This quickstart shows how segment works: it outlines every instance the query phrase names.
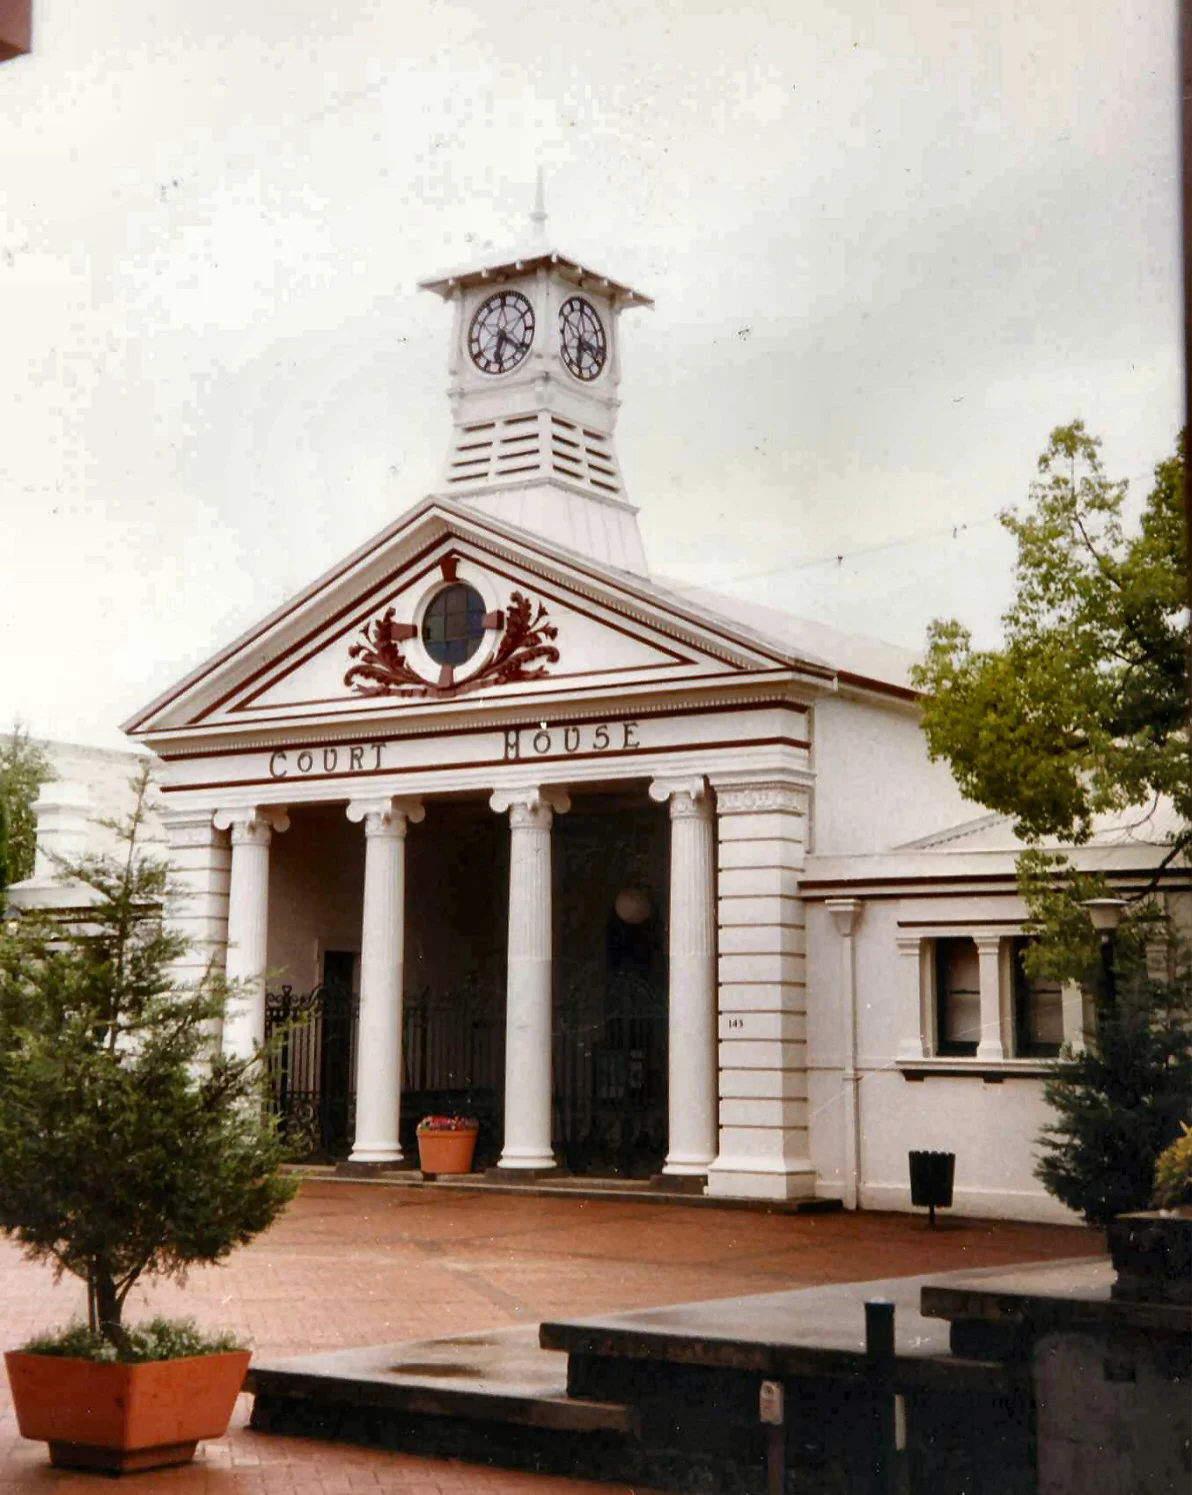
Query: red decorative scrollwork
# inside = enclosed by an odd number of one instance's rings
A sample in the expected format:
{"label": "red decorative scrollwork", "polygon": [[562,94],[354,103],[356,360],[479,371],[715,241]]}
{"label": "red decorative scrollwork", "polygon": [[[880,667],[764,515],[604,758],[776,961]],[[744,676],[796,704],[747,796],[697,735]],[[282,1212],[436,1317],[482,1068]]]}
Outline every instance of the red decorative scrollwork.
{"label": "red decorative scrollwork", "polygon": [[344,684],[360,695],[412,698],[450,698],[488,687],[537,679],[549,674],[548,666],[558,662],[557,629],[550,621],[544,603],[535,607],[525,595],[515,589],[506,612],[501,638],[490,660],[462,681],[436,685],[427,681],[408,665],[399,642],[409,637],[409,627],[395,622],[395,609],[391,607],[364,627],[361,640],[350,646],[349,657],[356,661],[345,674]]}

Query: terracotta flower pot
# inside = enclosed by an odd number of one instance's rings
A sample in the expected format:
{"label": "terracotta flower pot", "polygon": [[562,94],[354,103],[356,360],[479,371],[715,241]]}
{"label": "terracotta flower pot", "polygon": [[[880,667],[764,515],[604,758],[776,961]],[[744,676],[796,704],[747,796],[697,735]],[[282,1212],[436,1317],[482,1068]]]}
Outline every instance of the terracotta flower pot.
{"label": "terracotta flower pot", "polygon": [[417,1130],[417,1137],[421,1171],[428,1174],[465,1174],[470,1172],[478,1133],[477,1128],[454,1130]]}
{"label": "terracotta flower pot", "polygon": [[189,1462],[199,1440],[221,1437],[226,1431],[251,1355],[245,1350],[134,1364],[117,1364],[15,1351],[4,1354],[21,1436],[48,1442],[53,1465],[123,1473]]}

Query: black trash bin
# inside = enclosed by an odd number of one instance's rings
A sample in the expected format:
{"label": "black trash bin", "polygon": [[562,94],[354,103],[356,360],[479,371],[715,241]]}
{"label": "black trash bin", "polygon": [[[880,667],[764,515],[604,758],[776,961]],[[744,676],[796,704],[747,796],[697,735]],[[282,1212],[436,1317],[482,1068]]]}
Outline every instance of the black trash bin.
{"label": "black trash bin", "polygon": [[911,1150],[909,1160],[912,1206],[929,1208],[931,1226],[935,1225],[935,1208],[952,1206],[956,1155],[950,1152]]}

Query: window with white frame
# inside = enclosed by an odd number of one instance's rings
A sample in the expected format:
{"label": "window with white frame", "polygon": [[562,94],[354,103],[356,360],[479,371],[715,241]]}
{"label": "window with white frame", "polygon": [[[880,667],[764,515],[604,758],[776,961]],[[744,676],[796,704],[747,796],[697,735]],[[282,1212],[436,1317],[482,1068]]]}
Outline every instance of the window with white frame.
{"label": "window with white frame", "polygon": [[1027,970],[1025,957],[1032,941],[1025,937],[1017,937],[1012,940],[1013,1020],[1013,1053],[1016,1058],[1052,1058],[1058,1055],[1064,1041],[1064,993],[1061,983],[1052,980],[1031,978]]}
{"label": "window with white frame", "polygon": [[935,1050],[940,1056],[975,1057],[981,1034],[980,976],[978,951],[973,938],[938,938],[935,942]]}
{"label": "window with white frame", "polygon": [[1022,1065],[1022,1072],[1039,1073],[1038,1064],[1057,1057],[1066,1041],[1079,1049],[1088,1024],[1087,1005],[1078,986],[1028,977],[1024,959],[1031,940],[1019,930],[974,929],[969,934],[945,926],[899,933],[897,944],[904,961],[900,981],[906,1024],[899,1051],[899,1064],[915,1069],[922,1062],[945,1069],[951,1060],[967,1070],[982,1064],[994,1067]]}

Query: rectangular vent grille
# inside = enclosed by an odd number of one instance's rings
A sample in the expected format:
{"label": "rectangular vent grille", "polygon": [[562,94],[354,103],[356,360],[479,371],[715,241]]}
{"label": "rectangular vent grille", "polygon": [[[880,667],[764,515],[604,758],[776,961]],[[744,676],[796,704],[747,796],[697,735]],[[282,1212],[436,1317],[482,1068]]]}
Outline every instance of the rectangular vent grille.
{"label": "rectangular vent grille", "polygon": [[548,417],[532,413],[494,421],[469,424],[458,428],[448,464],[447,482],[452,486],[469,487],[509,480],[524,482],[530,474],[556,475],[600,493],[620,495],[622,486],[610,436],[552,414]]}

